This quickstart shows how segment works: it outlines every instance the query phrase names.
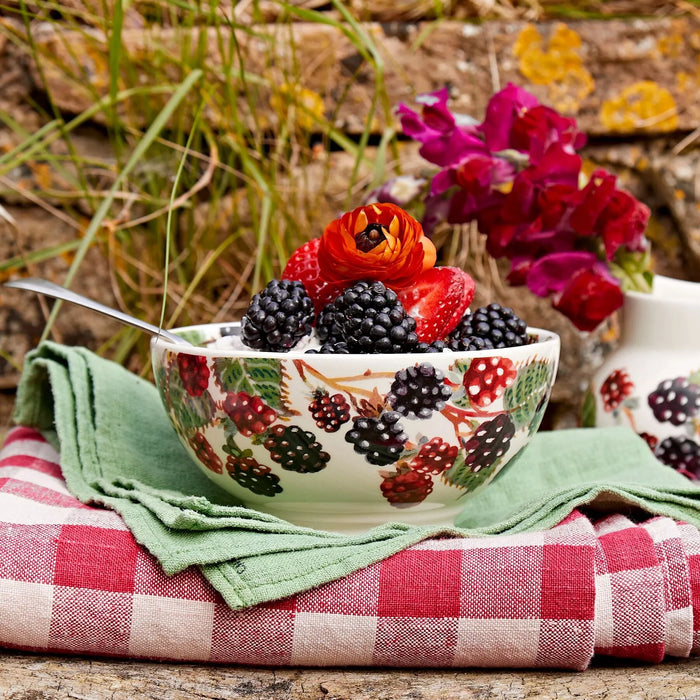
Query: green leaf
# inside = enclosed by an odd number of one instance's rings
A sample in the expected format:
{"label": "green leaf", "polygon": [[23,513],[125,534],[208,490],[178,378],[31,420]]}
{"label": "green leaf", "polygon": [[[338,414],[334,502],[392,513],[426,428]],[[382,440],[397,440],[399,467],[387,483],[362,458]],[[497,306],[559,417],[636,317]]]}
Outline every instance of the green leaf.
{"label": "green leaf", "polygon": [[203,331],[197,330],[191,330],[187,331],[178,332],[178,335],[187,341],[194,345],[198,345],[204,342],[208,338]]}
{"label": "green leaf", "polygon": [[182,386],[174,386],[171,382],[171,391],[172,407],[175,419],[183,429],[188,430],[205,426],[212,422],[216,409],[213,401],[208,392],[199,397],[191,396],[186,392]]}
{"label": "green leaf", "polygon": [[540,361],[534,361],[519,370],[515,381],[504,393],[504,405],[515,425],[518,430],[530,424],[548,391],[550,387],[553,368],[551,363]]}
{"label": "green leaf", "polygon": [[592,390],[589,388],[584,395],[581,408],[581,427],[594,427],[596,423],[596,405],[595,396]]}
{"label": "green leaf", "polygon": [[[69,288],[104,220],[107,215],[117,193],[129,174],[144,157],[148,149],[163,129],[177,107],[194,85],[202,77],[202,70],[193,70],[177,88],[168,102],[156,117],[143,137],[137,144],[128,161],[116,178],[92,219],[81,240],[65,279],[65,286]],[[47,338],[60,310],[61,304],[59,299],[53,306],[41,337],[42,342]]]}
{"label": "green leaf", "polygon": [[497,460],[492,464],[485,468],[475,471],[466,465],[463,452],[461,450],[452,467],[444,473],[442,477],[445,482],[456,487],[466,490],[466,493],[473,491],[484,483],[489,480],[492,475],[499,467],[502,462],[502,458]]}
{"label": "green leaf", "polygon": [[283,408],[281,397],[282,365],[280,360],[272,358],[216,358],[214,364],[217,381],[224,392],[245,392],[249,394],[258,396],[268,405],[275,409]]}

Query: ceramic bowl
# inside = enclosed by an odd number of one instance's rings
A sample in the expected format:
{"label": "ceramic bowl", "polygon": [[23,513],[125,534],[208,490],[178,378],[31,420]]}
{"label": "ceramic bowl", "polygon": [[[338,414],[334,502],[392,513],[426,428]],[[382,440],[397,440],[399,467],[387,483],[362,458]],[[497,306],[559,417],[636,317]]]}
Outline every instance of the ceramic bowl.
{"label": "ceramic bowl", "polygon": [[486,486],[527,444],[542,420],[556,374],[560,344],[557,334],[531,327],[529,345],[501,350],[418,354],[319,354],[295,350],[284,354],[222,347],[240,332],[238,324],[208,324],[174,330],[196,345],[188,348],[157,337],[152,340],[152,358],[156,383],[172,425],[197,466],[211,479],[249,507],[281,517],[295,524],[339,532],[357,532],[390,521],[429,525],[452,525],[473,492]]}

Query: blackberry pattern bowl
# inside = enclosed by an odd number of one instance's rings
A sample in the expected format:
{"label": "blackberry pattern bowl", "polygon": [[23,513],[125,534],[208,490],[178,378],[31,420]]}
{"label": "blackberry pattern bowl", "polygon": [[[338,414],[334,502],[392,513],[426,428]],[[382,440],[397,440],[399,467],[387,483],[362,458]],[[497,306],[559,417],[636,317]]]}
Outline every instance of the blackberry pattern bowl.
{"label": "blackberry pattern bowl", "polygon": [[430,525],[452,525],[457,514],[467,505],[469,495],[484,487],[523,449],[539,427],[554,383],[559,355],[559,336],[541,329],[529,328],[529,344],[505,349],[464,352],[323,355],[298,349],[282,353],[252,351],[235,341],[240,332],[239,324],[209,324],[178,329],[173,331],[195,344],[191,347],[175,344],[161,337],[152,340],[152,357],[156,384],[173,427],[198,468],[247,506],[282,518],[299,525],[340,532],[357,532],[390,521]]}

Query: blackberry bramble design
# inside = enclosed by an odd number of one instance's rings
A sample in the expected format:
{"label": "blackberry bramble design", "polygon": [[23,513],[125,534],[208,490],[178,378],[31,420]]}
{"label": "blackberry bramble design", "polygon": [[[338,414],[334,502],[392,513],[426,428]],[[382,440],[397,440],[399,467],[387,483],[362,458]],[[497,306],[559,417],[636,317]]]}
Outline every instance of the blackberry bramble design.
{"label": "blackberry bramble design", "polygon": [[700,451],[700,291],[700,284],[654,275],[651,293],[626,292],[619,327],[619,334],[607,356],[593,377],[589,393],[583,406],[582,421],[585,425],[629,427],[642,437],[659,460],[690,478],[699,479],[697,471],[693,466]]}
{"label": "blackberry bramble design", "polygon": [[[389,520],[450,525],[476,489],[483,488],[527,443],[551,389],[557,361],[557,341],[540,330],[534,342],[511,348],[470,353],[450,351],[400,354],[356,353],[336,357],[325,353],[294,352],[257,355],[251,350],[234,352],[218,348],[217,338],[227,339],[237,332],[230,325],[198,327],[203,346],[190,350],[155,342],[156,381],[173,426],[203,474],[250,507],[304,525],[342,531],[362,530]],[[192,396],[193,377],[204,377],[208,371],[207,384]]]}

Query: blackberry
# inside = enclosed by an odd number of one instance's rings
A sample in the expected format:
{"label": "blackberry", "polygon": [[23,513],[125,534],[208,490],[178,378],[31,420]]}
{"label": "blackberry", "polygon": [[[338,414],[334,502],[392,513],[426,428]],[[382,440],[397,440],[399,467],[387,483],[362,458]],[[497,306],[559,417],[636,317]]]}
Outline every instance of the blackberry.
{"label": "blackberry", "polygon": [[189,395],[197,397],[201,396],[207,388],[210,375],[210,370],[207,364],[207,358],[204,356],[193,355],[181,352],[177,356],[177,362],[178,370],[183,386]]}
{"label": "blackberry", "polygon": [[371,464],[379,466],[385,466],[396,461],[401,453],[408,438],[400,422],[401,414],[395,411],[386,411],[377,417],[357,417],[353,419],[353,427],[345,434],[345,440],[353,444],[355,452],[364,455],[366,460]]}
{"label": "blackberry", "polygon": [[205,466],[212,471],[218,474],[222,474],[223,470],[223,465],[221,459],[214,451],[211,445],[204,435],[198,431],[193,436],[188,439],[188,443],[194,452],[198,460]]}
{"label": "blackberry", "polygon": [[435,340],[429,344],[425,342],[421,341],[418,342],[413,352],[420,353],[430,353],[443,352],[447,347],[445,342],[441,340]]}
{"label": "blackberry", "polygon": [[665,464],[673,468],[692,479],[700,479],[700,445],[691,439],[680,437],[668,437],[659,443],[654,451],[656,457]]}
{"label": "blackberry", "polygon": [[418,343],[415,320],[407,314],[395,292],[378,281],[359,281],[349,288],[332,303],[332,308],[328,310],[328,316],[322,318],[320,339],[325,343],[323,335],[327,331],[330,342],[345,341],[350,353],[387,353],[412,352]]}
{"label": "blackberry", "polygon": [[444,383],[444,374],[429,363],[422,363],[414,366],[399,370],[394,376],[387,399],[392,408],[408,418],[416,418],[425,419],[429,418],[434,410],[442,410],[452,394],[450,387]]}
{"label": "blackberry", "polygon": [[493,342],[487,338],[483,338],[476,336],[469,337],[447,338],[447,347],[455,351],[464,351],[468,352],[494,349]]}
{"label": "blackberry", "polygon": [[336,432],[340,429],[342,425],[350,420],[350,407],[343,394],[337,393],[331,396],[327,390],[319,389],[314,392],[314,398],[308,407],[315,421],[317,426],[328,432]]}
{"label": "blackberry", "polygon": [[409,507],[423,501],[433,491],[433,483],[431,475],[412,470],[405,471],[401,469],[396,473],[385,475],[380,486],[382,494],[392,506],[399,508]]}
{"label": "blackberry", "polygon": [[314,315],[313,303],[301,282],[294,280],[272,280],[263,291],[253,296],[250,304],[241,322],[241,338],[244,344],[254,349],[266,351],[286,351],[294,347],[299,340],[311,332]]}
{"label": "blackberry", "polygon": [[337,297],[335,300],[325,305],[316,317],[316,334],[319,340],[322,344],[331,346],[344,342],[342,326],[338,323],[342,314],[337,310],[336,303],[341,297]]}
{"label": "blackberry", "polygon": [[307,354],[350,354],[347,345],[344,341],[338,341],[333,343],[327,342],[322,344],[318,349],[312,348],[306,351]]}
{"label": "blackberry", "polygon": [[329,453],[324,451],[312,432],[306,431],[295,425],[288,426],[276,425],[269,429],[264,436],[263,446],[270,452],[271,459],[280,464],[283,469],[300,473],[314,473],[320,471],[326,467],[330,457]]}
{"label": "blackberry", "polygon": [[700,408],[700,387],[692,383],[686,377],[678,377],[672,380],[668,379],[660,382],[655,390],[648,397],[648,403],[658,421],[663,422],[669,422],[677,426],[682,424],[694,417]]}
{"label": "blackberry", "polygon": [[465,456],[465,464],[474,473],[491,466],[508,451],[512,439],[515,433],[515,426],[507,413],[501,413],[491,420],[485,422],[478,427],[471,439],[463,441]]}
{"label": "blackberry", "polygon": [[439,437],[433,437],[431,440],[421,446],[418,454],[409,463],[410,468],[415,471],[425,473],[437,475],[442,473],[452,467],[458,455],[459,448],[444,441]]}
{"label": "blackberry", "polygon": [[271,497],[283,491],[279,483],[279,477],[272,473],[270,468],[261,464],[251,456],[250,451],[236,455],[231,455],[227,458],[226,467],[228,473],[238,484],[256,494]]}
{"label": "blackberry", "polygon": [[[454,350],[466,350],[500,348],[520,346],[528,343],[527,325],[510,307],[503,307],[498,303],[492,303],[487,306],[478,308],[474,312],[465,314],[448,337],[448,346]],[[474,342],[474,338],[481,338],[485,341],[490,341],[491,347],[486,343],[487,348],[467,347]]]}
{"label": "blackberry", "polygon": [[245,436],[262,433],[277,419],[277,413],[257,396],[253,396],[243,391],[239,392],[228,392],[223,403],[223,409],[234,423],[241,434]]}

